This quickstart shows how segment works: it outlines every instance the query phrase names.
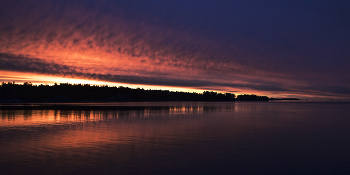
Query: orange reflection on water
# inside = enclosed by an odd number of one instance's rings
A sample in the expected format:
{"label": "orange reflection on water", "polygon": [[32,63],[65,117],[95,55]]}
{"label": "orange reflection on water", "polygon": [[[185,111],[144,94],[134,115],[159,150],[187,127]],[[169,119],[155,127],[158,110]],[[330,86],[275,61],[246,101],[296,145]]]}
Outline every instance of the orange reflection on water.
{"label": "orange reflection on water", "polygon": [[99,115],[92,115],[92,110],[91,112],[87,111],[83,112],[71,111],[49,110],[0,110],[1,119],[0,122],[0,127],[15,127],[32,126],[50,124],[59,124],[71,122],[76,122],[93,121],[98,120]]}
{"label": "orange reflection on water", "polygon": [[116,120],[121,119],[125,117],[130,118],[142,118],[146,119],[156,115],[159,116],[168,116],[184,114],[190,114],[194,113],[196,114],[203,113],[203,106],[173,106],[171,107],[164,107],[156,110],[152,109],[146,108],[142,110],[118,110],[114,111],[98,110],[36,110],[0,110],[0,117],[1,115],[0,126],[2,128],[9,128],[31,126],[50,125],[70,123],[78,123],[98,121],[103,121]]}
{"label": "orange reflection on water", "polygon": [[[12,138],[11,134],[22,133],[22,135],[16,136],[17,142],[2,149],[7,153],[5,157],[9,157],[20,152],[25,152],[29,155],[42,154],[49,154],[54,150],[62,150],[67,154],[80,154],[76,148],[83,149],[88,149],[97,154],[100,149],[109,149],[110,144],[114,146],[113,151],[119,153],[132,152],[131,147],[126,145],[137,143],[156,146],[169,143],[175,143],[180,137],[184,136],[196,139],[195,135],[207,136],[206,131],[212,127],[223,126],[222,121],[216,121],[215,118],[204,118],[204,113],[208,113],[220,111],[234,110],[236,104],[232,103],[213,103],[193,102],[145,103],[141,102],[139,103],[118,103],[121,108],[117,110],[50,110],[0,110],[0,132],[5,133]],[[90,156],[90,154],[81,153],[81,156]],[[80,104],[74,104],[78,108]],[[99,104],[91,104],[96,107]],[[84,107],[88,108],[88,103]]]}

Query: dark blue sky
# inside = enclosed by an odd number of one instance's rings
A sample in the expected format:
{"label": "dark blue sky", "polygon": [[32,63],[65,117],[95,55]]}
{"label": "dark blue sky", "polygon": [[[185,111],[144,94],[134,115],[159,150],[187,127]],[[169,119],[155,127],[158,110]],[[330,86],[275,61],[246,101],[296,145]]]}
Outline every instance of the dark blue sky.
{"label": "dark blue sky", "polygon": [[50,75],[104,80],[108,81],[150,85],[188,87],[192,88],[222,91],[235,91],[239,93],[256,93],[275,96],[286,96],[334,98],[350,99],[350,31],[350,2],[345,1],[186,1],[35,1],[0,1],[0,70],[26,73],[30,72]]}

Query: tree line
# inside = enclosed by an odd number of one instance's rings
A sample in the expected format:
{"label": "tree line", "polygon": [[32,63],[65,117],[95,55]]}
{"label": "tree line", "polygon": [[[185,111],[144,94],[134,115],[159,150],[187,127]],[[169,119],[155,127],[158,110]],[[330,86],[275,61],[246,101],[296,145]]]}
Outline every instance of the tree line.
{"label": "tree line", "polygon": [[106,85],[101,86],[86,84],[75,84],[63,83],[51,85],[36,85],[26,82],[24,84],[6,83],[3,82],[0,87],[0,101],[5,102],[97,102],[108,101],[112,102],[127,101],[266,101],[270,99],[265,96],[250,95],[246,94],[237,96],[232,93],[219,93],[211,91],[204,91],[203,93],[189,92],[175,92],[167,90],[147,90],[140,88],[135,89],[121,86],[117,87],[110,87]]}

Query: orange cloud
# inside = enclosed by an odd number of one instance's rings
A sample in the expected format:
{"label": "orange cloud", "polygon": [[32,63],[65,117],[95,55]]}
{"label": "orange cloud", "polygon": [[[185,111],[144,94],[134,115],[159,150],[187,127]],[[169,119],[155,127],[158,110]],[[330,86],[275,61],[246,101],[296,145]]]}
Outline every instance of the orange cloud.
{"label": "orange cloud", "polygon": [[[184,30],[174,27],[148,22],[154,20],[146,15],[141,18],[129,19],[123,16],[124,10],[112,3],[105,2],[97,3],[98,8],[86,8],[80,4],[71,3],[63,4],[45,1],[34,5],[30,2],[22,2],[19,8],[17,3],[5,2],[6,8],[0,8],[7,16],[0,25],[0,70],[7,71],[12,71],[27,77],[29,72],[35,74],[38,83],[43,80],[41,75],[58,77],[76,79],[84,79],[104,82],[129,84],[128,86],[136,85],[185,89],[196,91],[201,90],[213,90],[223,92],[233,91],[237,93],[254,93],[264,95],[273,95],[278,94],[286,96],[294,95],[339,96],[348,98],[350,94],[349,85],[342,85],[344,77],[339,80],[321,71],[308,72],[303,69],[309,68],[300,61],[293,61],[296,57],[288,52],[274,52],[264,47],[257,51],[253,50],[260,44],[256,39],[238,37],[236,42],[204,35],[203,31],[193,32],[193,28],[189,27]],[[324,79],[335,86],[322,85]],[[106,8],[106,12],[101,12],[100,8]],[[5,81],[11,78],[2,76]],[[279,46],[278,50],[286,49]],[[46,83],[53,82],[46,79]],[[35,80],[34,76],[29,78]],[[22,10],[12,10],[18,8]]]}

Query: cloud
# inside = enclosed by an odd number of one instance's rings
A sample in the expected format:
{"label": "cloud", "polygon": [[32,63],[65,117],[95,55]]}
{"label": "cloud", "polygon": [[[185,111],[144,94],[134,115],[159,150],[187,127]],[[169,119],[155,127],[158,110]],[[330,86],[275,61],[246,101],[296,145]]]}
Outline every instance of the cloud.
{"label": "cloud", "polygon": [[[219,87],[218,90],[220,90],[220,87],[233,88],[261,91],[280,92],[281,94],[286,93],[293,93],[301,95],[304,94],[310,94],[324,96],[337,96],[341,95],[349,97],[350,95],[350,88],[338,86],[322,86],[305,88],[296,86],[292,87],[285,87],[277,83],[273,83],[269,84],[265,83],[247,83],[243,84],[239,83],[223,83],[202,79],[204,80],[196,80],[194,79],[190,81],[179,78],[175,78],[171,79],[162,77],[150,76],[117,75],[105,74],[89,73],[82,71],[82,69],[78,67],[69,66],[47,62],[37,58],[33,58],[22,55],[15,55],[4,53],[0,53],[0,69],[4,70],[20,72],[27,72],[68,77],[79,78],[86,78],[96,80],[101,80],[115,82],[137,84],[171,86],[207,89],[206,87]],[[238,91],[228,91],[231,92],[240,92]],[[221,90],[225,91],[225,88]]]}
{"label": "cloud", "polygon": [[[347,31],[348,24],[341,14],[349,13],[340,7],[344,5],[329,5],[321,3],[311,6],[302,2],[281,2],[277,3],[253,1],[245,2],[222,1],[217,3],[189,1],[166,2],[160,1],[41,1],[3,1],[0,5],[0,47],[1,57],[0,70],[7,70],[66,76],[72,76],[140,84],[149,84],[226,89],[234,91],[238,88],[242,90],[252,90],[269,92],[321,95],[333,94],[343,95],[348,93],[350,75],[348,69],[350,53],[348,49],[350,36]],[[325,9],[329,13],[323,14],[321,9]]]}
{"label": "cloud", "polygon": [[84,68],[59,64],[52,62],[48,62],[44,60],[23,55],[16,55],[5,53],[0,53],[0,69],[2,70],[22,72],[31,72],[43,74],[64,76],[73,77],[87,78],[100,80],[117,81],[115,82],[133,83],[155,85],[180,86],[196,87],[205,86],[215,85],[238,86],[242,86],[239,84],[218,84],[214,82],[199,80],[192,80],[190,81],[181,79],[181,77],[176,79],[169,79],[169,77],[156,76],[126,75],[116,75],[106,74],[90,73],[84,70]]}

